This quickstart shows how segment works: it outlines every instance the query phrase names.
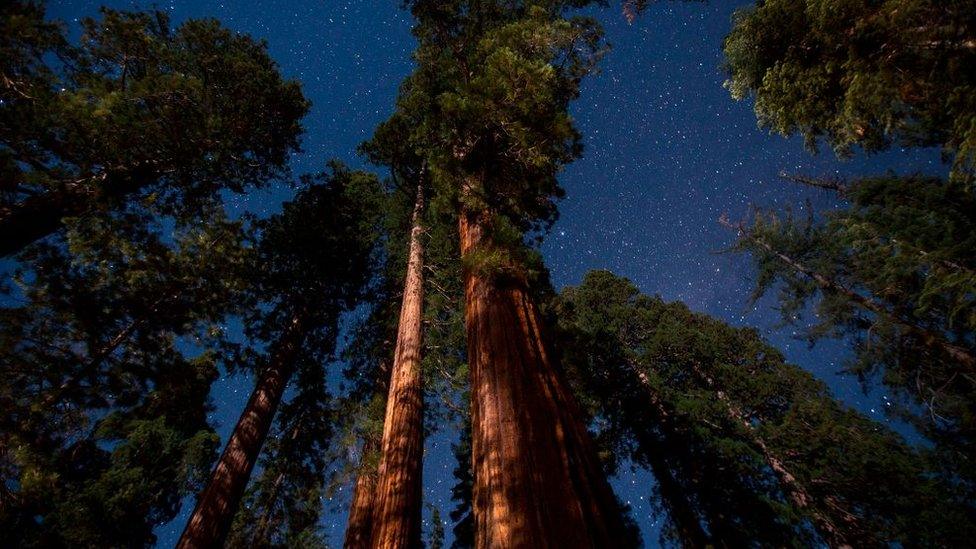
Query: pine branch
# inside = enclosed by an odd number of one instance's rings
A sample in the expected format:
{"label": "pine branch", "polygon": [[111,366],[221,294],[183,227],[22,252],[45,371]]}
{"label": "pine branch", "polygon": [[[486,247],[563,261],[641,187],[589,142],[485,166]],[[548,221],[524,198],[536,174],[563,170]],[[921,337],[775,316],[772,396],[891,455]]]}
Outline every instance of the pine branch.
{"label": "pine branch", "polygon": [[849,190],[849,186],[843,180],[838,178],[834,179],[828,178],[817,178],[801,175],[788,174],[784,171],[778,174],[779,177],[785,180],[804,185],[821,189],[835,191],[843,198]]}
{"label": "pine branch", "polygon": [[923,344],[931,349],[942,352],[960,363],[970,370],[976,370],[976,357],[967,349],[950,342],[942,335],[921,327],[891,311],[881,303],[844,286],[809,268],[795,259],[776,250],[766,241],[745,228],[741,222],[737,225],[730,223],[727,214],[723,214],[718,220],[721,225],[737,231],[739,238],[749,241],[776,258],[784,264],[814,281],[823,289],[835,292],[844,296],[852,302],[864,309],[886,318],[920,339]]}

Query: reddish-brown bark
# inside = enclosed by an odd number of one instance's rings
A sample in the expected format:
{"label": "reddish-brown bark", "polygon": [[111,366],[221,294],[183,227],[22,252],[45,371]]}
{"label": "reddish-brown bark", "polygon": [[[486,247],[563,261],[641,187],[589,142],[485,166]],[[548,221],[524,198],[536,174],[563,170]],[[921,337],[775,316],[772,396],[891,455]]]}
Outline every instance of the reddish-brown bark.
{"label": "reddish-brown bark", "polygon": [[226,538],[235,515],[285,389],[294,369],[295,356],[302,339],[302,321],[296,316],[274,351],[270,363],[261,373],[254,390],[206,486],[199,496],[196,506],[177,544],[177,549],[198,549],[222,547]]}
{"label": "reddish-brown bark", "polygon": [[377,479],[377,472],[375,468],[368,465],[370,455],[377,451],[380,443],[377,438],[367,437],[363,445],[359,470],[350,505],[350,509],[345,536],[344,549],[364,549],[371,546],[372,512],[375,502]]}
{"label": "reddish-brown bark", "polygon": [[[482,548],[556,548],[619,547],[624,530],[619,509],[583,423],[581,413],[562,376],[555,358],[544,343],[540,317],[523,277],[511,276],[502,278],[470,264],[465,267],[465,315],[471,379],[474,489],[473,501],[477,547]],[[490,234],[488,215],[462,210],[459,222],[462,258],[476,250],[489,251],[494,247]]]}
{"label": "reddish-brown bark", "polygon": [[423,390],[421,372],[421,359],[423,300],[423,272],[424,252],[421,240],[422,232],[423,188],[419,185],[413,215],[409,255],[392,370],[386,408],[381,455],[372,520],[371,547],[404,548],[421,546],[422,469],[423,447]]}

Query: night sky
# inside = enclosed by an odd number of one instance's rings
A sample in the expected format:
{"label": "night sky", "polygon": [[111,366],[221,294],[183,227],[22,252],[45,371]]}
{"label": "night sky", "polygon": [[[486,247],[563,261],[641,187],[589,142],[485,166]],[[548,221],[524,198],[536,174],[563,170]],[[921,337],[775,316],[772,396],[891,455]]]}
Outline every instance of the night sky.
{"label": "night sky", "polygon": [[[756,326],[793,361],[827,382],[837,398],[883,422],[886,396],[882,389],[864,395],[855,380],[838,375],[847,353],[841,344],[819,345],[812,350],[789,328],[778,327],[779,316],[766,300],[751,308],[746,304],[752,281],[750,258],[719,253],[734,237],[715,222],[723,211],[742,219],[752,204],[776,208],[810,199],[818,211],[835,206],[829,195],[778,180],[779,171],[812,175],[841,175],[945,171],[934,151],[900,151],[839,162],[828,149],[813,157],[797,138],[787,140],[758,129],[750,103],[734,103],[722,86],[721,45],[734,11],[748,0],[704,4],[676,2],[652,5],[633,25],[627,25],[617,5],[593,12],[604,24],[613,49],[601,64],[601,73],[588,79],[572,110],[585,141],[584,157],[566,169],[560,180],[569,195],[561,204],[561,217],[542,248],[557,288],[578,283],[588,269],[607,268],[634,281],[644,292],[686,302],[693,310],[709,313],[736,325]],[[296,173],[320,170],[328,159],[337,157],[357,167],[364,164],[354,151],[392,111],[399,83],[412,69],[411,15],[399,9],[399,1],[249,0],[171,0],[154,4],[171,13],[175,24],[189,17],[215,17],[232,29],[265,39],[286,76],[300,80],[313,108],[305,121],[304,151],[292,160]],[[449,449],[455,433],[441,432],[430,438],[425,463],[425,493],[447,519],[454,461]],[[657,545],[659,523],[648,502],[654,478],[640,470],[626,472],[612,482],[619,496],[631,505],[649,548]],[[248,377],[220,379],[214,390],[215,420],[225,441],[253,385]],[[77,18],[95,14],[102,1],[49,1],[49,16],[65,20],[77,31]],[[329,503],[325,524],[332,545],[341,547],[348,493]],[[252,194],[240,206],[261,213],[275,212],[288,194],[282,190]],[[160,547],[173,546],[193,505],[188,501],[178,519],[157,529]],[[111,1],[115,8],[152,7],[150,2]],[[906,427],[892,423],[895,428],[917,440]]]}

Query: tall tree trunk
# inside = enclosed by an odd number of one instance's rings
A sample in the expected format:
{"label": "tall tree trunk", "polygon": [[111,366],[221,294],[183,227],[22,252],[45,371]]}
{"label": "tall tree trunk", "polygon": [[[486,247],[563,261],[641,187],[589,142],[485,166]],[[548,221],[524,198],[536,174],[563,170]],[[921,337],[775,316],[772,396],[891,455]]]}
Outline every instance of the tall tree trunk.
{"label": "tall tree trunk", "polygon": [[[477,548],[556,548],[621,547],[624,530],[617,501],[609,487],[577,405],[551,352],[544,343],[540,316],[523,277],[517,275],[504,278],[467,264],[464,272],[468,358],[471,370],[474,488],[473,499]],[[459,220],[462,259],[472,258],[472,253],[494,251],[489,215],[462,209]]]}
{"label": "tall tree trunk", "polygon": [[[784,462],[768,446],[742,411],[731,400],[725,392],[715,386],[714,380],[699,365],[693,364],[692,369],[708,388],[716,391],[716,396],[725,407],[731,420],[742,425],[751,443],[760,453],[766,462],[776,475],[785,492],[796,507],[809,514],[812,521],[830,547],[839,548],[851,548],[850,542],[838,526],[828,517],[812,506],[815,502],[804,486],[789,469]],[[857,523],[852,513],[845,512],[845,521]]]}
{"label": "tall tree trunk", "polygon": [[740,225],[733,225],[724,216],[719,220],[724,226],[737,230],[741,238],[747,239],[774,256],[780,261],[794,270],[810,278],[822,288],[842,295],[858,306],[885,318],[920,340],[926,347],[946,355],[957,361],[971,371],[976,371],[976,358],[971,351],[947,340],[944,335],[922,327],[891,312],[881,303],[858,293],[819,273],[808,268],[798,261],[776,250],[766,241],[746,230]]}
{"label": "tall tree trunk", "polygon": [[279,341],[268,365],[261,373],[249,400],[206,486],[199,496],[196,506],[177,544],[178,549],[204,549],[222,547],[239,506],[258,456],[269,431],[286,386],[294,370],[295,358],[304,335],[302,318],[297,315]]}
{"label": "tall tree trunk", "polygon": [[358,474],[350,505],[350,509],[345,536],[344,549],[363,549],[370,547],[372,528],[372,511],[375,504],[377,480],[377,471],[367,465],[370,455],[379,449],[381,441],[370,436],[364,441]]}
{"label": "tall tree trunk", "polygon": [[423,231],[421,220],[424,204],[423,181],[418,183],[417,196],[413,213],[409,254],[392,371],[386,407],[381,455],[372,520],[371,546],[386,548],[421,548],[422,467],[423,461],[423,393],[421,368],[423,305],[424,296],[423,279],[424,248],[421,239]]}

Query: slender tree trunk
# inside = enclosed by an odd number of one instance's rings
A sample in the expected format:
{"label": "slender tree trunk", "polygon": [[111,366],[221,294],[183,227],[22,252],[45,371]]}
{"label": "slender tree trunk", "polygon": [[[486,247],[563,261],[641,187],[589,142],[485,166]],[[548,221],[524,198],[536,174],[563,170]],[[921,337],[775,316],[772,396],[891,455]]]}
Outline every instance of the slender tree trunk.
{"label": "slender tree trunk", "polygon": [[751,443],[761,454],[766,462],[776,475],[789,498],[798,508],[808,513],[815,526],[832,548],[850,548],[851,546],[845,535],[830,518],[822,514],[819,510],[812,506],[814,501],[804,486],[789,469],[786,465],[769,447],[740,409],[735,405],[724,391],[716,388],[713,379],[696,364],[691,367],[696,375],[702,379],[707,387],[716,391],[716,395],[726,408],[729,418],[743,426]]}
{"label": "slender tree trunk", "polygon": [[378,472],[366,465],[370,455],[379,449],[381,441],[368,436],[364,441],[358,474],[352,498],[345,536],[344,549],[363,549],[370,547],[372,528],[372,511],[375,503]]}
{"label": "slender tree trunk", "polygon": [[180,549],[205,549],[222,547],[242,498],[251,474],[269,430],[287,384],[293,372],[296,354],[303,338],[303,320],[297,315],[280,340],[267,367],[261,372],[255,388],[206,486],[199,496],[196,506],[176,546]]}
{"label": "slender tree trunk", "polygon": [[[477,548],[599,548],[622,547],[624,531],[618,505],[608,484],[577,405],[564,380],[555,358],[544,343],[540,316],[523,277],[497,275],[466,264],[464,273],[468,356],[471,372],[474,489],[473,502]],[[490,216],[462,209],[459,220],[462,259],[471,258],[473,253],[495,250],[490,231]]]}
{"label": "slender tree trunk", "polygon": [[655,442],[649,434],[643,435],[644,440],[643,445],[647,447],[647,459],[658,486],[659,493],[674,523],[677,535],[682,547],[689,549],[702,549],[712,544],[688,498],[687,492],[674,475],[665,458],[666,452],[666,445]]}
{"label": "slender tree trunk", "polygon": [[421,548],[421,530],[423,442],[423,389],[421,371],[423,304],[424,297],[423,278],[424,249],[421,239],[423,229],[421,218],[424,205],[423,186],[422,180],[418,185],[416,202],[413,213],[408,263],[398,327],[397,339],[386,407],[381,455],[372,520],[371,546],[386,548]]}
{"label": "slender tree trunk", "polygon": [[628,361],[628,367],[645,389],[645,395],[654,415],[653,420],[662,430],[664,442],[660,443],[649,433],[644,430],[639,430],[643,445],[648,448],[646,455],[648,462],[657,481],[661,496],[670,512],[683,547],[690,548],[702,548],[714,545],[713,541],[703,528],[698,514],[691,505],[688,492],[675,477],[665,457],[672,453],[668,451],[669,441],[674,438],[671,434],[674,430],[670,414],[658,397],[645,373],[634,362]]}
{"label": "slender tree trunk", "polygon": [[791,257],[777,251],[764,240],[747,231],[742,227],[731,224],[723,217],[720,223],[739,232],[740,237],[748,239],[794,270],[808,277],[818,284],[821,288],[841,294],[860,307],[887,319],[919,339],[928,348],[943,353],[967,367],[970,371],[976,370],[976,357],[968,349],[954,344],[947,340],[941,335],[917,325],[892,313],[882,304],[858,293],[805,266]]}

